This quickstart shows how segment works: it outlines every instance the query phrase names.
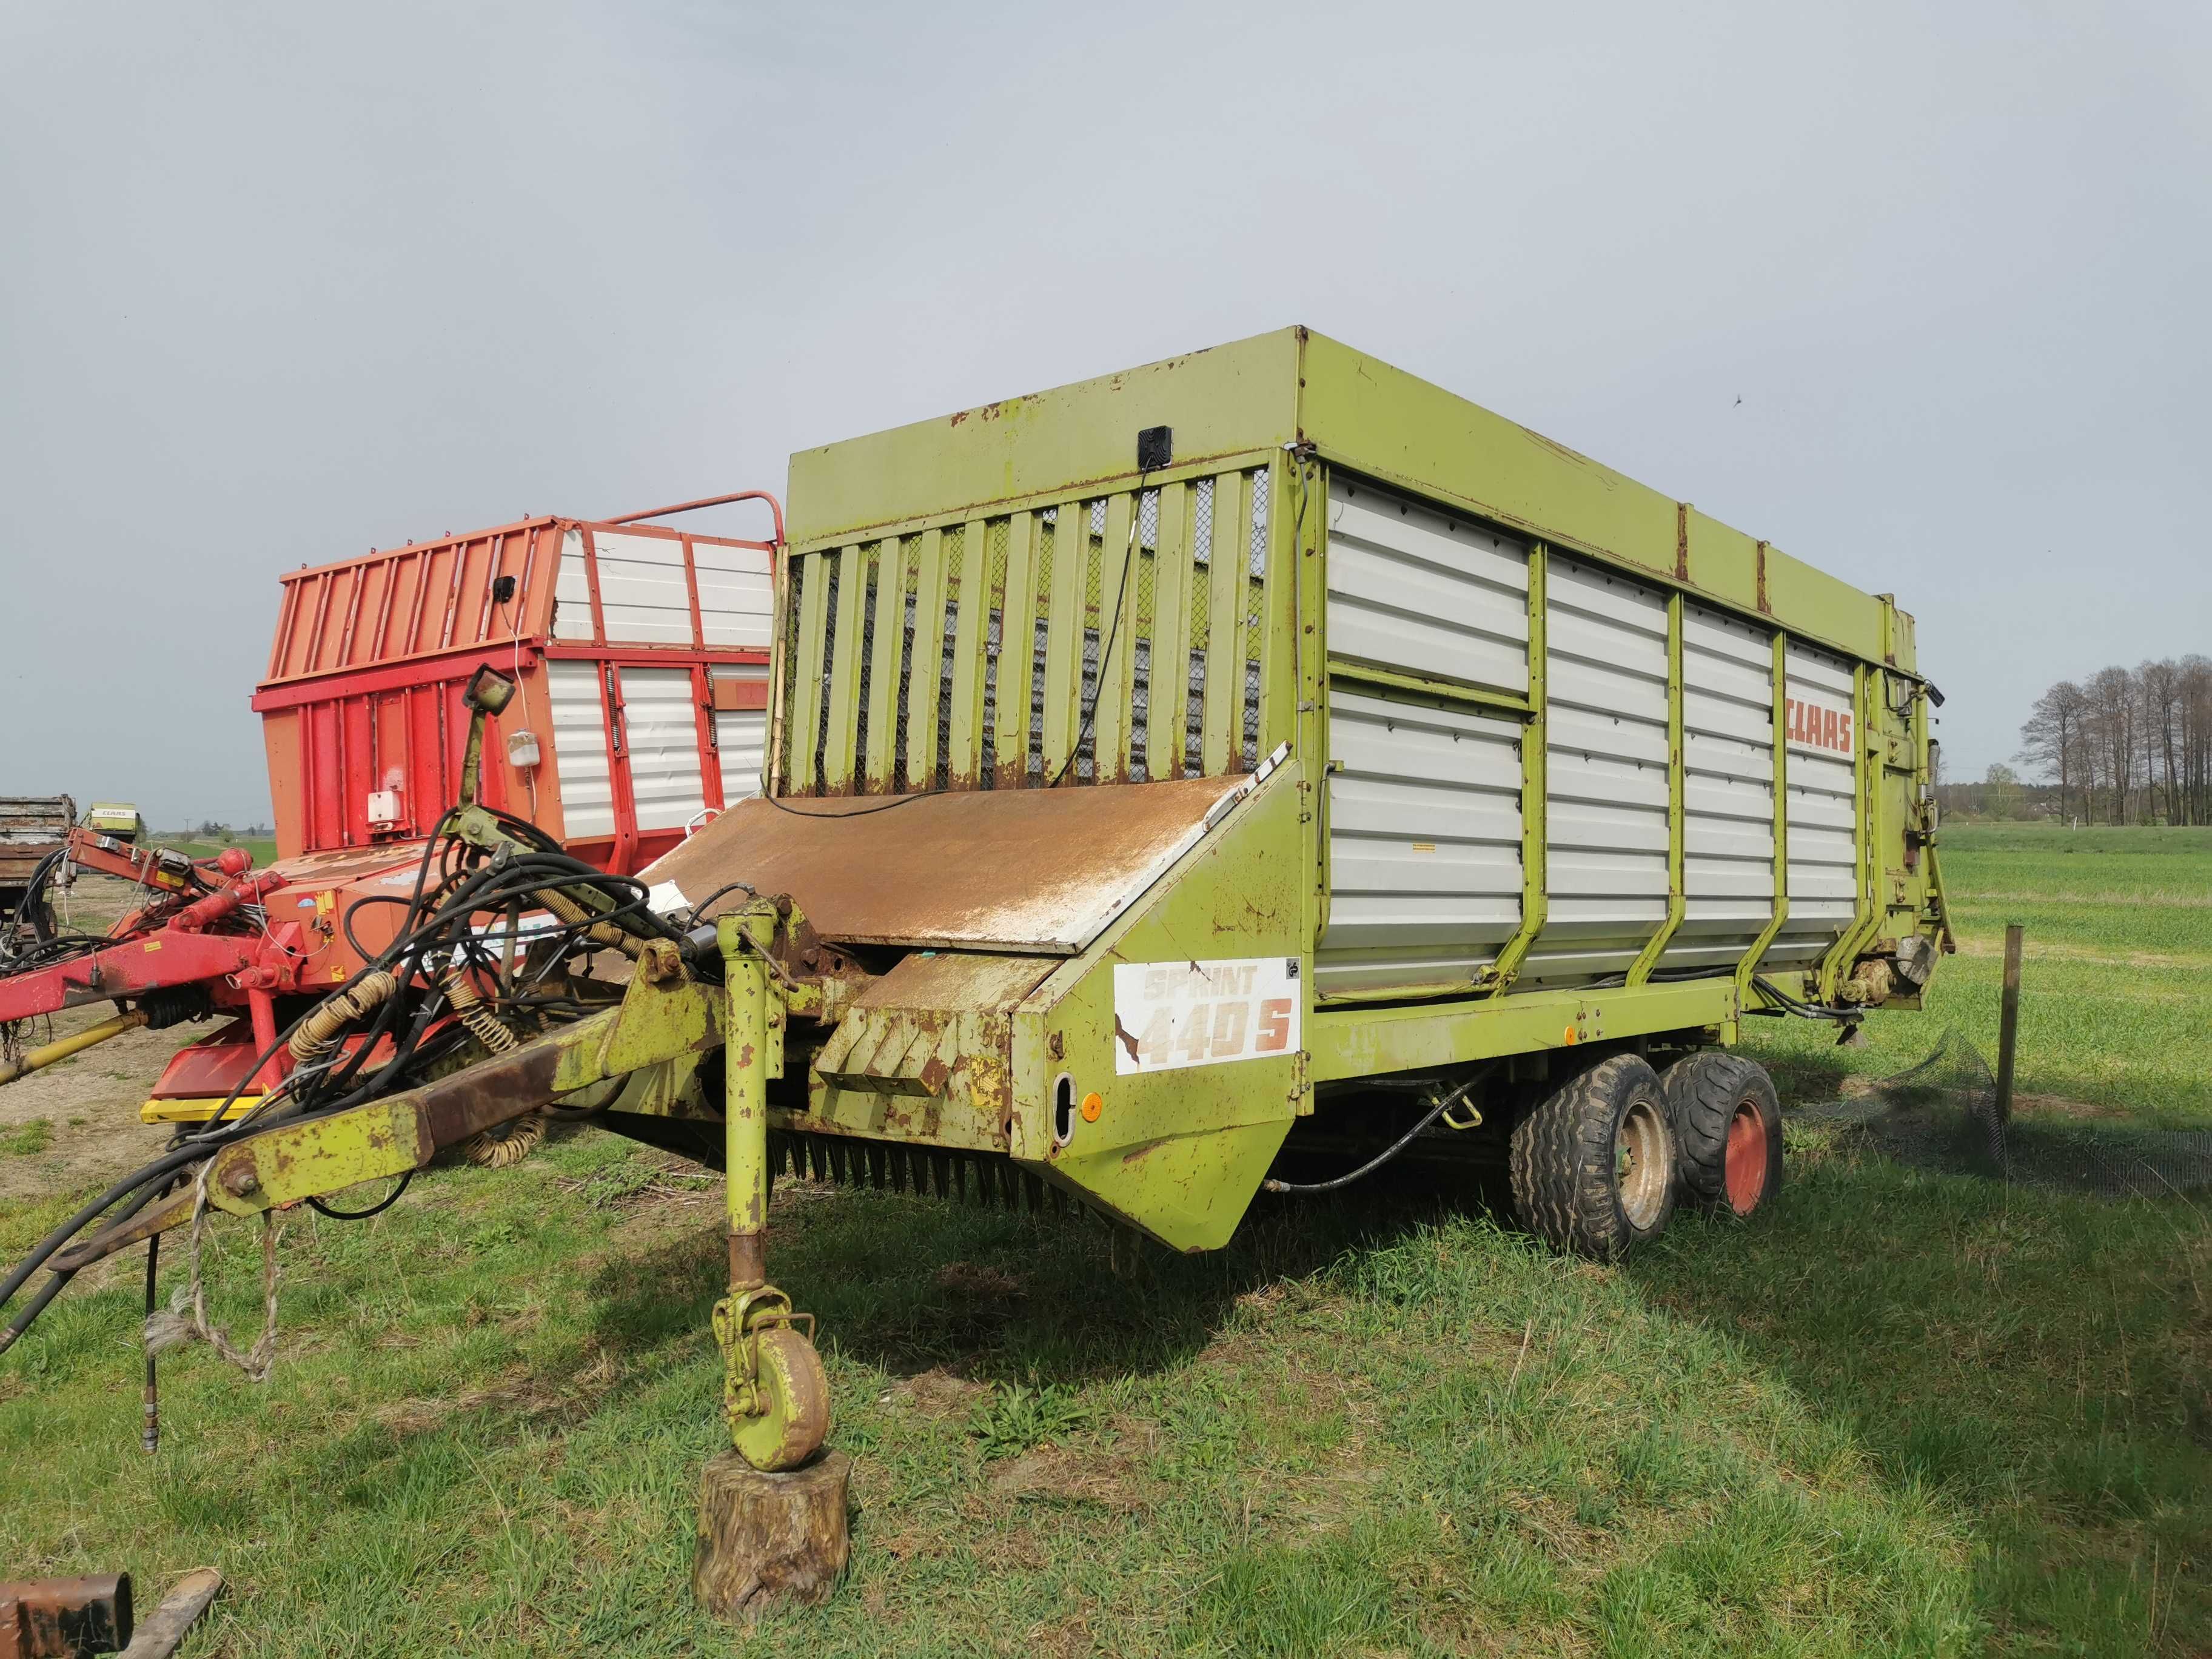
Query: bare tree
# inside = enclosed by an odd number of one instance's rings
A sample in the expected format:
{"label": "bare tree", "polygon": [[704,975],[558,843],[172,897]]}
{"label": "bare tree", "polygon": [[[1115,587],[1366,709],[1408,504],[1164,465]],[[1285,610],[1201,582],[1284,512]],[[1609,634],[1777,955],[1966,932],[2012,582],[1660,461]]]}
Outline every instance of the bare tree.
{"label": "bare tree", "polygon": [[2112,666],[2100,671],[2087,684],[2088,712],[2086,725],[2091,772],[2089,784],[2093,804],[2100,789],[2104,797],[2109,823],[2127,823],[2133,793],[2138,781],[2141,734],[2140,690],[2134,676],[2123,667]]}
{"label": "bare tree", "polygon": [[2212,823],[2212,659],[2194,653],[2179,661],[2177,724],[2182,761],[2182,821],[2195,824]]}
{"label": "bare tree", "polygon": [[2085,781],[2084,726],[2089,701],[2079,684],[2064,680],[2049,689],[2033,705],[2029,720],[2021,728],[2022,747],[2019,759],[2057,781],[2059,788],[2059,816],[2068,817],[2069,791]]}
{"label": "bare tree", "polygon": [[2141,711],[2147,817],[2155,811],[2160,782],[2163,781],[2164,816],[2169,824],[2183,822],[2179,799],[2176,746],[2180,678],[2179,665],[2171,658],[2160,661],[2144,660],[2135,672]]}

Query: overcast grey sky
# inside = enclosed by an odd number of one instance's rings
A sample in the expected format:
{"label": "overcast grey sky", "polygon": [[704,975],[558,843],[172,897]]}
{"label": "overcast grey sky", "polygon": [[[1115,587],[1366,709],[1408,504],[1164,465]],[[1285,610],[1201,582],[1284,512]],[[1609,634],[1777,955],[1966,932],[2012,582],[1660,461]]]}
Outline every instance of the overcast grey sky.
{"label": "overcast grey sky", "polygon": [[264,664],[282,568],[537,511],[602,516],[729,488],[781,485],[789,451],[1302,321],[1448,386],[1912,610],[1960,775],[2010,754],[2027,702],[2053,678],[2212,645],[2212,540],[2205,501],[2212,258],[2212,9],[2201,4],[1211,8],[674,4],[118,4],[8,0],[0,32],[0,791],[135,797],[158,822],[268,815],[252,686]]}

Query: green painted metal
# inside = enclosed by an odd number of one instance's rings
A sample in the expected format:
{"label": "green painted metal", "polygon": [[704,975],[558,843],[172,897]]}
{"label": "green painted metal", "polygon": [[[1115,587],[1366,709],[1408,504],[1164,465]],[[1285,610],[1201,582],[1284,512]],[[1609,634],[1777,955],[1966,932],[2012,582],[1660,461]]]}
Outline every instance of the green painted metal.
{"label": "green painted metal", "polygon": [[[750,906],[747,911],[720,917],[716,931],[728,1001],[725,1060],[726,1099],[724,1110],[726,1219],[731,1238],[752,1240],[755,1252],[765,1230],[769,1179],[767,1164],[768,1083],[774,1073],[770,1060],[771,1020],[781,1026],[780,1000],[772,994],[759,918]],[[772,938],[775,915],[769,910],[765,931]],[[732,1290],[750,1289],[757,1280],[740,1285],[733,1280]],[[738,1253],[732,1248],[733,1273]]]}
{"label": "green painted metal", "polygon": [[[1130,963],[1296,957],[1310,981],[1310,891],[1300,865],[1282,850],[1296,845],[1305,796],[1304,769],[1292,761],[1259,784],[1139,906],[1113,924],[1083,953],[1056,966],[1020,1004],[1012,1022],[1011,1152],[1017,1162],[1178,1250],[1212,1249],[1227,1242],[1295,1116],[1310,1106],[1310,1087],[1301,1054],[1125,1075],[1116,1071],[1115,1046],[1133,1039],[1115,1029],[1114,969]],[[1095,1123],[1078,1118],[1066,1144],[1056,1145],[1051,1103],[1056,1080],[1065,1073],[1075,1097],[1096,1091],[1103,1103]]]}
{"label": "green painted metal", "polygon": [[1310,1075],[1315,1083],[1337,1082],[1395,1073],[1432,1071],[1486,1059],[1572,1049],[1578,1045],[1678,1033],[1723,1042],[1735,1041],[1741,1006],[1731,978],[1657,982],[1633,989],[1530,991],[1497,1000],[1458,999],[1382,1008],[1323,1006],[1313,1018],[1310,1034]]}
{"label": "green painted metal", "polygon": [[1331,659],[1328,666],[1329,681],[1371,687],[1380,691],[1404,693],[1413,702],[1433,700],[1440,705],[1462,707],[1473,711],[1494,713],[1508,718],[1526,719],[1532,710],[1528,697],[1489,689],[1443,682],[1342,659]]}
{"label": "green painted metal", "polygon": [[963,556],[950,690],[949,748],[945,761],[950,776],[961,785],[980,781],[983,724],[984,640],[988,615],[995,600],[992,590],[992,561],[984,520],[970,520],[963,526]]}
{"label": "green painted metal", "polygon": [[1548,714],[1547,607],[1548,551],[1542,543],[1531,545],[1528,556],[1528,716],[1522,739],[1522,921],[1492,967],[1484,988],[1496,997],[1510,988],[1528,951],[1544,927],[1548,915],[1547,801]]}
{"label": "green painted metal", "polygon": [[1788,732],[1787,696],[1787,636],[1778,631],[1773,637],[1771,648],[1773,799],[1772,829],[1774,902],[1771,917],[1739,964],[1735,978],[1739,1001],[1751,995],[1750,981],[1788,917],[1788,811],[1786,778]]}
{"label": "green painted metal", "polygon": [[1854,747],[1854,857],[1858,890],[1854,920],[1824,955],[1812,976],[1821,1000],[1835,1002],[1852,962],[1881,920],[1875,840],[1881,734],[1871,715],[1873,672],[1863,661],[1853,665],[1853,710],[1856,737]]}
{"label": "green painted metal", "polygon": [[[1942,919],[1934,847],[1910,869],[1903,843],[1928,754],[1906,615],[1426,384],[1316,336],[1293,331],[793,458],[792,555],[781,571],[773,761],[779,793],[1122,786],[1130,776],[1231,775],[1286,756],[1073,957],[921,951],[822,978],[777,955],[798,933],[763,897],[720,925],[726,986],[640,971],[620,1008],[551,1036],[568,1087],[615,1075],[674,1111],[702,1053],[726,1043],[724,1128],[733,1240],[758,1242],[769,1126],[836,1139],[946,1149],[1029,1170],[1181,1250],[1224,1243],[1288,1127],[1324,1084],[1640,1039],[1732,1040],[1749,976],[1788,919],[1787,639],[1843,651],[1854,664],[1859,902],[1850,927],[1813,976],[1831,996],[1863,953]],[[1382,1000],[1324,1003],[1312,994],[1314,945],[1328,920],[1328,692],[1340,681],[1388,699],[1462,708],[1519,724],[1522,910],[1492,966],[1475,981],[1388,986]],[[1579,989],[1519,989],[1531,946],[1554,917],[1549,838],[1547,572],[1560,550],[1625,571],[1668,595],[1668,907],[1623,984]],[[1406,489],[1529,540],[1526,693],[1330,659],[1326,610],[1329,478],[1340,469]],[[1657,972],[1688,911],[1684,616],[1690,600],[1749,619],[1773,641],[1775,905],[1742,959],[1694,981]],[[1286,1053],[1165,1070],[1120,1066],[1115,971],[1132,965],[1270,960],[1297,966],[1304,1042]],[[406,1130],[405,1108],[382,1129],[326,1121],[328,1176],[380,1165],[370,1141]],[[1174,428],[1176,464],[1139,476],[1133,436],[1143,423]],[[1069,1132],[1054,1106],[1063,1081],[1103,1106]],[[806,1086],[769,1092],[789,1042]]]}
{"label": "green painted metal", "polygon": [[1678,590],[1668,597],[1668,896],[1664,920],[1629,971],[1626,983],[1633,988],[1645,984],[1684,920],[1686,906],[1685,866],[1686,811],[1685,807],[1686,757],[1684,646],[1684,598]]}

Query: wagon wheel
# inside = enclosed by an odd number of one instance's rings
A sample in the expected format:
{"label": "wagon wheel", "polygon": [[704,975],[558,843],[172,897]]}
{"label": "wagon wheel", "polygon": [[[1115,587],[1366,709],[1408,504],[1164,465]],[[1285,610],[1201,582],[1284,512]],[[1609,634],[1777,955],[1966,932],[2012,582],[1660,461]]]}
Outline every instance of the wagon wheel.
{"label": "wagon wheel", "polygon": [[1717,1050],[1705,1050],[1686,1057],[1669,1066],[1662,1079],[1669,1119],[1680,1151],[1684,1188],[1692,1200],[1725,1214],[1747,1217],[1772,1200],[1782,1182],[1784,1146],[1778,1101],[1772,1082],[1762,1067],[1745,1059]]}
{"label": "wagon wheel", "polygon": [[830,1416],[829,1385],[817,1350],[803,1333],[787,1324],[769,1324],[756,1330],[750,1339],[754,1346],[756,1396],[764,1408],[732,1425],[734,1448],[754,1468],[772,1472],[796,1468],[813,1455],[827,1438]]}
{"label": "wagon wheel", "polygon": [[1565,1083],[1515,1126],[1510,1144],[1512,1191],[1524,1225],[1556,1248],[1601,1261],[1613,1261],[1662,1230],[1674,1206],[1677,1156],[1659,1078],[1640,1056],[1622,1054],[1606,1060]]}

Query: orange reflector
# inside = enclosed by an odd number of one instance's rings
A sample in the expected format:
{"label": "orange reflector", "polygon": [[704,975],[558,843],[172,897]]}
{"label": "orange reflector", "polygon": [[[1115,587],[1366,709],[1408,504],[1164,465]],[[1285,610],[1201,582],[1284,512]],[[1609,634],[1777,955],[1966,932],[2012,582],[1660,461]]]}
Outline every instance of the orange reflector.
{"label": "orange reflector", "polygon": [[1098,1092],[1094,1091],[1085,1094],[1080,1103],[1080,1111],[1085,1122],[1097,1122],[1103,1110],[1103,1097]]}
{"label": "orange reflector", "polygon": [[1577,1039],[1576,1028],[1571,1024],[1565,1028],[1564,1037],[1564,1042],[1567,1045],[1572,1046]]}

